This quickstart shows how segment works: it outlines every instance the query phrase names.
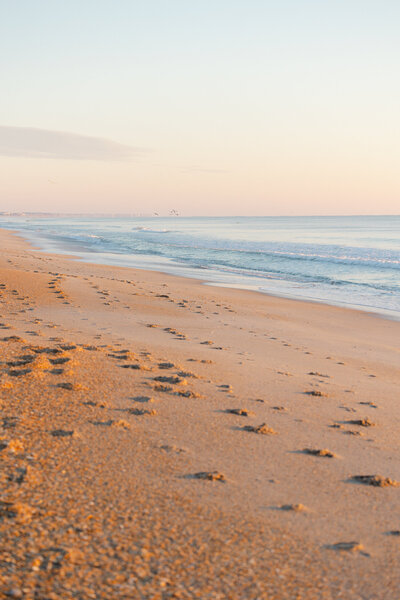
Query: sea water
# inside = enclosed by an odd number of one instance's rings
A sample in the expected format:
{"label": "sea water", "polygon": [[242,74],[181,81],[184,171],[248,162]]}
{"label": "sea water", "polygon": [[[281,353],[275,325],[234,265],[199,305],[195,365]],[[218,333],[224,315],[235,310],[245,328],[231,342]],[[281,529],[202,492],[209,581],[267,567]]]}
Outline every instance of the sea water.
{"label": "sea water", "polygon": [[1,216],[0,227],[18,230],[42,249],[71,254],[90,262],[144,268],[201,279],[213,284],[252,289],[271,294],[349,306],[400,317],[400,216],[256,217],[98,217],[78,216],[71,217]]}

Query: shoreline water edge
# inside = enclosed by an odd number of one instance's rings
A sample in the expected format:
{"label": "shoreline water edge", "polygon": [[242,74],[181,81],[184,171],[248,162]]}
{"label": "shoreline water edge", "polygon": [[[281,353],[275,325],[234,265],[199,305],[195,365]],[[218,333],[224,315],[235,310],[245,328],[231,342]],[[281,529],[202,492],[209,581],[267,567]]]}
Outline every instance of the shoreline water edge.
{"label": "shoreline water edge", "polygon": [[201,280],[213,285],[252,290],[277,296],[352,308],[373,312],[392,319],[400,319],[400,217],[363,217],[221,218],[128,218],[124,219],[79,217],[12,219],[2,218],[0,226],[18,231],[42,250],[69,254],[88,262],[153,270]]}

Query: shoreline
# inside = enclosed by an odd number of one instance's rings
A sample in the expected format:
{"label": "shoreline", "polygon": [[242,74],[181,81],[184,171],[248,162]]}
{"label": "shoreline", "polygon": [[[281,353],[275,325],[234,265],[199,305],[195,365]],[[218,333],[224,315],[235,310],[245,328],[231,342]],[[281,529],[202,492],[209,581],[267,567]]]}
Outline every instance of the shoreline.
{"label": "shoreline", "polygon": [[[1,550],[10,557],[0,577],[0,594],[19,589],[23,597],[84,598],[202,598],[229,597],[236,600],[276,599],[333,600],[338,597],[395,600],[400,589],[398,538],[392,533],[398,530],[400,467],[398,463],[400,408],[397,400],[400,383],[400,324],[366,312],[204,284],[200,281],[133,268],[93,264],[35,250],[22,236],[0,229],[0,381],[2,465],[0,504]],[[374,474],[382,477],[383,486],[360,483],[355,477]],[[313,454],[305,450],[328,450],[331,454]]]}
{"label": "shoreline", "polygon": [[[58,254],[56,249],[46,249],[45,247],[35,246],[34,238],[30,238],[20,230],[5,229],[0,227],[0,231],[4,231],[12,233],[18,236],[34,249],[39,252],[44,252],[47,254],[73,259],[83,263],[104,266],[158,273],[161,276],[168,276],[193,280],[195,283],[220,288],[224,288],[232,290],[240,290],[264,295],[275,298],[298,302],[321,305],[369,314],[373,317],[378,317],[387,320],[400,322],[400,312],[380,308],[337,301],[331,303],[323,299],[305,297],[295,295],[262,290],[240,284],[217,282],[206,279],[198,278],[190,274],[182,274],[143,267],[109,263],[96,260],[91,261],[87,258],[92,254],[96,257],[96,252],[89,251],[84,249],[78,250],[73,254],[69,254],[67,250],[73,250],[66,245],[65,250],[62,254]],[[39,243],[41,240],[35,240]]]}

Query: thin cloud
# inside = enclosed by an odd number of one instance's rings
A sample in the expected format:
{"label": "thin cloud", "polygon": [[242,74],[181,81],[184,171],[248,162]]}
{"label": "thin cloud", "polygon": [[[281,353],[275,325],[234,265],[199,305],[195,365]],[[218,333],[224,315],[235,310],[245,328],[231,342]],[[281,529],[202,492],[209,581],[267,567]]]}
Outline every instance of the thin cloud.
{"label": "thin cloud", "polygon": [[72,133],[25,127],[0,126],[0,156],[14,157],[81,160],[120,161],[132,159],[148,152],[148,149],[125,145],[103,138],[87,136]]}
{"label": "thin cloud", "polygon": [[229,171],[225,169],[213,168],[207,168],[194,165],[195,166],[190,166],[181,168],[181,172],[186,173],[195,173],[197,172],[202,173],[217,174],[221,174],[228,173]]}

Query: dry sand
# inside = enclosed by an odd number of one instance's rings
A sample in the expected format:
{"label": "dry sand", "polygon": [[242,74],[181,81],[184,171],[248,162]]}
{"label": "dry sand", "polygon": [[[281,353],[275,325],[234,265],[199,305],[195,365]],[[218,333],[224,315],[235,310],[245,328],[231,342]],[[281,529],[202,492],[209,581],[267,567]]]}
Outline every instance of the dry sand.
{"label": "dry sand", "polygon": [[400,466],[399,455],[400,395],[400,323],[361,312],[215,287],[154,272],[87,264],[66,257],[40,253],[13,233],[0,233],[0,463],[0,597],[42,600],[69,599],[338,599],[400,599]]}

